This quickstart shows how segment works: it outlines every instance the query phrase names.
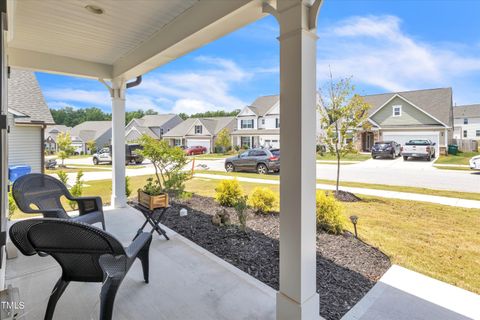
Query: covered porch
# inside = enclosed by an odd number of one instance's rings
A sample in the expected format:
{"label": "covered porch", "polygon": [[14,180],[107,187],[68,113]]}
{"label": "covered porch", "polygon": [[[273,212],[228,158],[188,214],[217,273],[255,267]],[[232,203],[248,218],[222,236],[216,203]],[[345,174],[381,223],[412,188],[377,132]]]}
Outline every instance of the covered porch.
{"label": "covered porch", "polygon": [[[143,283],[141,264],[135,263],[125,279],[117,295],[113,318],[122,320],[143,319],[258,319],[266,320],[275,318],[275,290],[224,261],[168,228],[164,227],[171,240],[168,241],[156,234],[150,248],[150,284]],[[35,256],[27,257],[20,254],[16,259],[8,260],[6,274],[6,284],[19,289],[20,297],[26,307],[20,319],[43,319],[48,299],[53,285],[62,273],[60,267],[52,258]],[[70,319],[74,320],[97,319],[99,312],[99,295],[101,283],[86,283],[72,282],[65,292],[55,310],[55,319]],[[105,217],[109,232],[113,234],[126,246],[130,243],[138,228],[144,221],[143,216],[134,209],[129,207],[117,209],[110,208],[106,211]]]}
{"label": "covered porch", "polygon": [[[271,290],[264,290],[248,281],[241,285],[231,273],[220,284],[228,288],[217,288],[212,300],[217,300],[225,289],[225,295],[234,294],[237,308],[222,308],[220,300],[216,307],[209,298],[209,284],[199,280],[197,287],[198,291],[191,291],[192,286],[179,287],[174,295],[163,286],[164,281],[198,281],[175,273],[185,271],[180,265],[185,262],[192,269],[203,270],[211,275],[222,277],[226,271],[203,258],[186,261],[175,260],[169,246],[177,241],[166,243],[156,241],[151,253],[153,271],[156,263],[161,272],[156,273],[149,286],[137,283],[135,269],[129,273],[130,278],[123,284],[124,296],[118,296],[116,314],[126,319],[145,318],[185,319],[205,312],[201,318],[215,319],[230,318],[232,313],[237,314],[239,319],[319,319],[319,298],[316,288],[315,176],[310,173],[315,171],[316,49],[316,23],[322,0],[285,0],[271,1],[249,0],[225,1],[208,0],[150,1],[10,1],[2,0],[0,4],[2,33],[1,66],[1,108],[2,118],[6,113],[6,99],[7,67],[89,78],[103,83],[111,96],[112,115],[113,179],[111,203],[115,209],[126,208],[125,183],[125,120],[126,90],[142,83],[142,75],[269,14],[276,18],[280,26],[280,98],[282,115],[289,120],[281,128],[282,167],[282,178],[290,182],[281,186],[280,288],[273,298]],[[49,259],[19,257],[6,265],[4,250],[7,230],[7,127],[1,125],[1,212],[0,239],[1,255],[0,289],[11,283],[23,288],[21,294],[24,299],[43,297],[51,290],[50,280],[58,276],[58,271]],[[85,319],[85,305],[90,306],[93,318],[97,315],[95,303],[97,287],[78,283],[66,292],[64,309],[59,305],[57,317],[63,318],[78,314],[80,318]],[[125,241],[131,238],[132,230],[120,228],[122,213],[112,210],[106,228]],[[32,300],[25,311],[35,315],[41,314],[44,301]],[[176,250],[193,250],[177,243]],[[207,296],[205,301],[197,300],[203,295]]]}

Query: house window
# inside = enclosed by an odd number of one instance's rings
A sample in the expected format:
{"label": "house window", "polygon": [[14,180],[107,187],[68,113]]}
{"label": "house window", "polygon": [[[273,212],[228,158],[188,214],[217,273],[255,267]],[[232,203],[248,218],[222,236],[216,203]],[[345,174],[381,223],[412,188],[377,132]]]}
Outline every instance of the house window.
{"label": "house window", "polygon": [[174,146],[180,146],[181,144],[181,139],[174,139]]}
{"label": "house window", "polygon": [[247,120],[241,120],[241,129],[253,129],[254,127],[254,119],[251,119]]}
{"label": "house window", "polygon": [[476,137],[480,137],[480,130],[476,130]]}
{"label": "house window", "polygon": [[250,145],[251,141],[250,137],[241,137],[241,147],[245,147],[250,148]]}
{"label": "house window", "polygon": [[202,126],[200,125],[195,125],[195,134],[202,134]]}
{"label": "house window", "polygon": [[464,130],[463,133],[463,137],[466,138],[467,138],[468,134],[467,130]]}
{"label": "house window", "polygon": [[265,125],[265,119],[262,119],[262,125]]}
{"label": "house window", "polygon": [[280,128],[280,122],[279,118],[275,118],[275,128]]}
{"label": "house window", "polygon": [[164,130],[162,127],[160,130],[160,135],[163,135],[164,134]]}
{"label": "house window", "polygon": [[393,106],[393,117],[399,117],[401,116],[402,108],[400,105],[395,105],[397,106]]}
{"label": "house window", "polygon": [[465,125],[468,124],[468,118],[464,118],[464,121],[463,122]]}

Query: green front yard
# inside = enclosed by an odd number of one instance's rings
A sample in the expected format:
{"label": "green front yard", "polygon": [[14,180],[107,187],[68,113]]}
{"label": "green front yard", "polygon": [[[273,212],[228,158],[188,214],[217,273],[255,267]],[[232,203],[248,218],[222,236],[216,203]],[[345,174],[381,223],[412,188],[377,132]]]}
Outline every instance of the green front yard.
{"label": "green front yard", "polygon": [[[423,194],[456,198],[459,198],[473,200],[480,200],[480,193],[475,193],[441,190],[414,187],[377,184],[372,184],[357,182],[345,182],[341,181],[340,185],[344,187],[352,187],[373,189],[380,190],[404,192]],[[268,180],[279,180],[279,175],[261,175],[254,173],[239,172],[229,173],[222,171],[196,170],[195,173],[210,174],[241,177]],[[331,180],[317,179],[317,183],[322,184],[335,185],[335,181]]]}
{"label": "green front yard", "polygon": [[[341,161],[363,161],[367,160],[371,158],[370,154],[361,153],[358,153],[354,154],[348,154],[342,157],[341,156]],[[337,160],[335,155],[329,153],[325,153],[324,155],[317,154],[317,160],[333,161]]]}
{"label": "green front yard", "polygon": [[[371,245],[377,247],[390,257],[392,262],[474,292],[480,293],[480,231],[478,227],[480,223],[480,209],[465,209],[426,203],[361,196],[364,201],[353,203],[343,203],[345,217],[356,214],[359,218],[358,229],[360,238]],[[192,192],[205,196],[213,196],[215,187],[220,181],[206,178],[196,177],[186,183],[186,191]],[[110,202],[111,180],[88,181],[84,191],[84,195],[100,195],[106,204]],[[130,178],[133,199],[136,195],[136,190],[142,186],[148,176],[138,176]],[[240,182],[246,193],[250,194],[259,184]],[[280,185],[262,185],[270,188],[278,194]],[[26,217],[22,214],[16,214],[15,218]],[[279,179],[274,176],[267,176],[266,178]]]}
{"label": "green front yard", "polygon": [[460,152],[456,155],[450,155],[446,156],[442,155],[435,161],[435,164],[447,164],[464,165],[468,165],[471,158],[475,156],[480,155],[480,153],[476,152]]}

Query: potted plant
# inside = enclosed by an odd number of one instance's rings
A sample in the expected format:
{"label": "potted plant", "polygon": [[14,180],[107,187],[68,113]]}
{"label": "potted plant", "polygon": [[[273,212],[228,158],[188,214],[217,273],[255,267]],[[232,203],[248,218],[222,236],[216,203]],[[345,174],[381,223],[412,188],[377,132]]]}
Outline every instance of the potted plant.
{"label": "potted plant", "polygon": [[162,187],[159,181],[152,178],[148,178],[147,183],[144,187],[138,190],[138,203],[151,210],[158,208],[163,208],[168,206],[168,193],[164,192]]}
{"label": "potted plant", "polygon": [[182,171],[188,162],[184,151],[179,148],[170,146],[166,140],[158,140],[144,134],[139,141],[144,149],[138,151],[145,159],[149,159],[152,163],[155,169],[155,177],[147,179],[147,184],[142,188],[138,190],[138,202],[151,210],[168,206],[168,193],[175,193],[184,189],[184,181],[189,177]]}

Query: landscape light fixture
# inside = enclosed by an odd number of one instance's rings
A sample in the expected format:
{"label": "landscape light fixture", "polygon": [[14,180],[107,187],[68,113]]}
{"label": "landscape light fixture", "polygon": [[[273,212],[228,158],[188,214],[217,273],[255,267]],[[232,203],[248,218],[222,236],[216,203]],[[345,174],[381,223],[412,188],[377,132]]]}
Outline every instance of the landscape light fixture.
{"label": "landscape light fixture", "polygon": [[357,229],[358,216],[354,215],[353,215],[349,217],[354,227],[354,229],[355,237],[358,238]]}
{"label": "landscape light fixture", "polygon": [[98,15],[100,15],[104,13],[104,11],[101,7],[94,5],[87,5],[86,4],[85,9],[91,13]]}

